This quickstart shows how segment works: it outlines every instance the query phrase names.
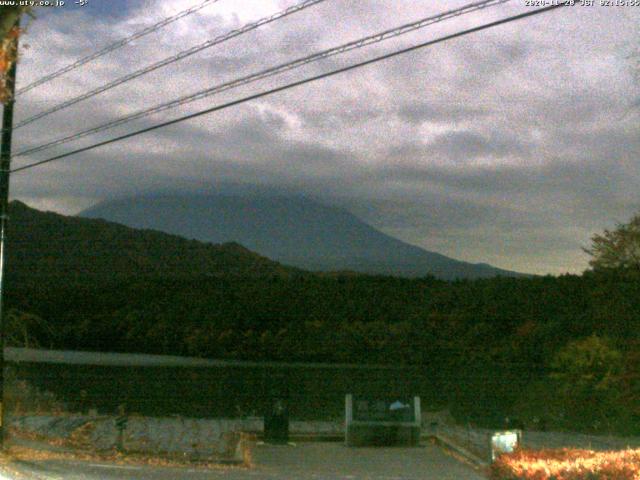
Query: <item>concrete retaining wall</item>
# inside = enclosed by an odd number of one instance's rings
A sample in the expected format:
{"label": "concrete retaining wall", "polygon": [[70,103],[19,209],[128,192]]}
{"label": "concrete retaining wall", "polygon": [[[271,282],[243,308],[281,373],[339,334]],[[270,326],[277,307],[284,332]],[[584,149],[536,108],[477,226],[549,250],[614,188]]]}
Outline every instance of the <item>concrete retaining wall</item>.
{"label": "concrete retaining wall", "polygon": [[100,451],[117,449],[124,452],[173,455],[180,454],[208,458],[216,458],[233,461],[243,461],[241,432],[256,430],[261,427],[255,422],[231,419],[197,419],[173,418],[128,417],[124,424],[118,425],[118,419],[113,417],[63,416],[27,416],[14,419],[11,424],[14,435],[36,435],[40,438],[55,441],[71,448]]}
{"label": "concrete retaining wall", "polygon": [[[126,421],[119,425],[118,417],[106,416],[34,416],[15,417],[11,423],[13,434],[20,436],[36,435],[41,438],[58,442],[73,448],[100,451],[118,449],[127,452],[162,454],[182,454],[208,458],[214,457],[240,461],[242,457],[242,432],[262,433],[264,427],[262,418],[234,419],[201,419],[174,417],[163,418],[135,416],[126,417]],[[294,435],[340,435],[344,433],[344,425],[340,422],[309,422],[295,421],[290,423],[290,432]]]}

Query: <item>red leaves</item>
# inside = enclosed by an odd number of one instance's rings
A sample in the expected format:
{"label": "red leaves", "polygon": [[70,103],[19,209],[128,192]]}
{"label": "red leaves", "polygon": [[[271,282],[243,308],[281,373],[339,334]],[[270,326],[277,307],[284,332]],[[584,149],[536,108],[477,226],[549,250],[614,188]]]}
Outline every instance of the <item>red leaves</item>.
{"label": "red leaves", "polygon": [[520,450],[511,454],[501,455],[490,468],[490,479],[495,480],[640,480],[640,449],[634,450],[603,452],[597,452],[588,450],[566,449],[556,450]]}
{"label": "red leaves", "polygon": [[9,93],[6,87],[6,76],[16,58],[15,41],[19,36],[21,32],[21,29],[17,27],[13,27],[2,40],[0,44],[0,102],[5,103],[9,98]]}

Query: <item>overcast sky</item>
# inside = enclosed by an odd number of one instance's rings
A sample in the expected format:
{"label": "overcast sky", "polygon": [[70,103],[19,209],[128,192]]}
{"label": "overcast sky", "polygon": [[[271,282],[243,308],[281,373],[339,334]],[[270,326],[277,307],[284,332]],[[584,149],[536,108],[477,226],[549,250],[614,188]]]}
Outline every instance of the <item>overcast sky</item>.
{"label": "overcast sky", "polygon": [[[629,219],[640,207],[640,82],[637,56],[640,7],[576,7],[557,10],[461,38],[294,89],[12,176],[12,196],[36,207],[72,215],[104,199],[155,192],[203,193],[225,182],[253,183],[306,193],[349,210],[381,230],[410,243],[465,261],[489,263],[507,269],[538,273],[583,272],[588,262],[582,250],[592,234]],[[465,4],[470,1],[328,0],[318,5],[128,83],[14,132],[14,151],[39,144],[197,90],[288,60]],[[17,98],[16,122],[124,74],[294,4],[296,0],[223,0]],[[195,4],[197,0],[91,0],[81,8],[68,1],[65,7],[41,10],[29,25],[18,71],[18,87],[163,18]],[[522,0],[515,1],[435,25],[416,32],[213,97],[27,158],[15,158],[16,166],[277,85],[529,9]]]}

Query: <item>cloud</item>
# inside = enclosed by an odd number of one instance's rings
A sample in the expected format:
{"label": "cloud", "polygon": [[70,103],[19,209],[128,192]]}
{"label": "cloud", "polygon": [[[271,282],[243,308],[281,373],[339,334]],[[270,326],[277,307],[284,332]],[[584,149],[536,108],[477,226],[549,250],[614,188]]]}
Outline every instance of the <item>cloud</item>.
{"label": "cloud", "polygon": [[404,121],[415,124],[420,124],[424,122],[439,123],[448,123],[469,118],[479,118],[489,114],[484,108],[471,108],[460,105],[444,105],[438,108],[434,105],[426,103],[408,103],[398,109],[397,113]]}
{"label": "cloud", "polygon": [[459,162],[465,162],[480,157],[488,157],[492,160],[499,159],[508,155],[513,155],[526,156],[526,153],[522,147],[523,140],[515,138],[509,138],[500,133],[487,137],[471,131],[453,131],[448,133],[438,135],[433,141],[426,145],[427,151],[435,157],[445,157],[451,160]]}
{"label": "cloud", "polygon": [[[155,192],[206,192],[226,184],[254,184],[305,193],[350,210],[377,227],[408,242],[464,260],[492,263],[504,268],[543,273],[579,272],[588,266],[581,248],[592,234],[627,218],[639,208],[640,156],[637,64],[628,56],[636,50],[640,12],[635,9],[581,8],[563,9],[468,36],[127,140],[13,176],[11,194],[37,206],[72,214],[104,198]],[[355,3],[338,0],[317,5],[104,93],[16,131],[13,148],[17,151],[294,58],[439,12],[443,5],[407,0],[368,0]],[[293,0],[239,2],[221,1],[18,98],[17,121],[125,74],[293,4]],[[136,9],[113,3],[114,14],[87,7],[49,11],[30,25],[18,74],[20,87],[94,50],[194,4],[190,1],[168,2],[149,0]],[[15,165],[43,158],[272,87],[528,9],[519,0],[446,22],[390,41],[313,64],[272,79],[204,99],[28,158],[16,158]],[[466,2],[451,1],[446,8],[456,8]]]}

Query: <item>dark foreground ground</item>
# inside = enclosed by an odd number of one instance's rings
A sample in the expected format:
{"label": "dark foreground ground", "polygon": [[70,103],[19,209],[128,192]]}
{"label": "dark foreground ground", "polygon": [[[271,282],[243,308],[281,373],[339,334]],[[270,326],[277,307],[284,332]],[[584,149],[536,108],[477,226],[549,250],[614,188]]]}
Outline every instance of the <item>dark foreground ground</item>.
{"label": "dark foreground ground", "polygon": [[[484,478],[482,474],[457,460],[435,445],[427,445],[415,448],[349,448],[340,443],[302,443],[295,446],[279,446],[257,445],[254,450],[254,467],[249,469],[232,467],[207,470],[196,468],[165,468],[56,460],[18,463],[4,474],[7,479],[95,480],[110,479],[196,480],[213,479],[242,480],[264,479],[271,480],[428,480],[474,480]],[[21,474],[10,473],[15,469]]]}

